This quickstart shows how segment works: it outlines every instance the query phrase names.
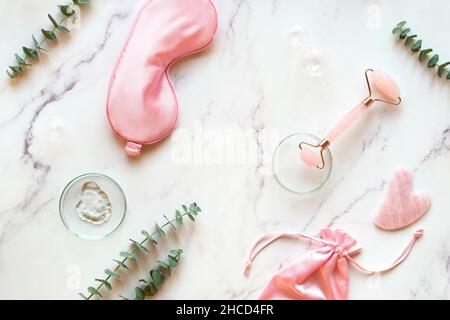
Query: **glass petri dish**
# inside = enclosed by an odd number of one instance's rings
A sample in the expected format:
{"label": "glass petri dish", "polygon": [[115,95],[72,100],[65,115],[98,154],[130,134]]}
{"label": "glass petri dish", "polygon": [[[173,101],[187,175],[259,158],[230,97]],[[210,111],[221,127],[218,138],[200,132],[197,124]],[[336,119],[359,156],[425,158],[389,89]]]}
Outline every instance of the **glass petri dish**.
{"label": "glass petri dish", "polygon": [[273,158],[273,168],[276,178],[280,185],[289,191],[301,194],[309,193],[321,188],[328,179],[331,173],[332,165],[332,158],[330,150],[326,148],[323,153],[325,165],[323,169],[313,168],[309,168],[304,165],[300,157],[299,143],[306,142],[314,145],[320,143],[321,139],[313,135],[305,133],[295,133],[282,140],[275,150]]}
{"label": "glass petri dish", "polygon": [[59,202],[59,210],[62,221],[69,231],[81,238],[91,240],[102,239],[113,233],[121,224],[125,217],[127,206],[126,199],[123,190],[116,181],[106,175],[94,173],[89,173],[77,177],[69,182],[61,194]]}

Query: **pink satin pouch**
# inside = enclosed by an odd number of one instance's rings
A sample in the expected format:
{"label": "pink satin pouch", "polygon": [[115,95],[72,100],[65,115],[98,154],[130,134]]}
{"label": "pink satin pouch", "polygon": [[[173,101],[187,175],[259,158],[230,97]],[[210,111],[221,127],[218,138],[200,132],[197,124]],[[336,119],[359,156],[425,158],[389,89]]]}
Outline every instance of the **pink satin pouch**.
{"label": "pink satin pouch", "polygon": [[111,79],[107,102],[107,115],[111,126],[115,133],[127,141],[125,149],[126,153],[131,156],[139,156],[143,144],[153,144],[163,139],[174,130],[178,119],[178,103],[175,90],[169,75],[170,68],[176,61],[185,56],[199,51],[207,47],[212,41],[217,29],[217,15],[213,2],[209,0],[150,0],[144,6],[140,12],[118,60]]}
{"label": "pink satin pouch", "polygon": [[259,299],[267,300],[276,299],[317,300],[342,300],[348,298],[348,289],[349,279],[348,274],[349,264],[353,265],[356,269],[367,274],[379,273],[391,270],[404,261],[412,249],[416,241],[423,234],[423,230],[416,230],[413,237],[399,257],[389,267],[378,270],[370,270],[361,266],[352,256],[361,251],[361,248],[354,239],[341,229],[325,228],[321,230],[321,238],[308,236],[301,233],[279,232],[270,233],[263,236],[252,247],[249,258],[246,263],[244,275],[249,275],[251,265],[255,257],[265,248],[280,238],[303,239],[310,240],[316,247],[281,269],[269,282],[260,294]]}

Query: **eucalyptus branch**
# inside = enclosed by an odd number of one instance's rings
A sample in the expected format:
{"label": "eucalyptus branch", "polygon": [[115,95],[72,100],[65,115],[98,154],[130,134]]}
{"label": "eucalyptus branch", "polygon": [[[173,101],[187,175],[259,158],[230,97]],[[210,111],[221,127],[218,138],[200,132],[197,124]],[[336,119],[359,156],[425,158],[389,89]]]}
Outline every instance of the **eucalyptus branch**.
{"label": "eucalyptus branch", "polygon": [[450,62],[446,62],[441,64],[438,64],[440,58],[439,54],[433,54],[430,58],[430,53],[434,51],[431,48],[425,49],[422,48],[423,41],[421,39],[417,39],[418,36],[415,34],[411,34],[411,29],[406,26],[407,21],[401,21],[396,25],[392,31],[393,35],[398,35],[400,40],[405,41],[405,46],[410,46],[411,51],[415,53],[419,53],[418,59],[421,62],[427,61],[427,66],[430,68],[437,68],[437,73],[439,77],[446,77],[446,79],[450,80],[450,73],[446,67],[450,65]]}
{"label": "eucalyptus branch", "polygon": [[82,5],[89,4],[91,0],[72,0],[73,4],[63,5],[59,5],[59,9],[62,17],[58,22],[51,14],[47,15],[53,27],[49,30],[41,29],[42,38],[39,42],[33,34],[32,37],[33,46],[29,47],[22,47],[23,54],[15,54],[16,65],[10,65],[6,73],[12,79],[17,77],[24,72],[26,68],[32,66],[32,61],[37,60],[41,51],[49,51],[42,46],[48,41],[53,41],[57,40],[57,31],[64,33],[70,33],[70,30],[65,25],[67,20],[75,15],[75,11],[71,5]]}
{"label": "eucalyptus branch", "polygon": [[78,293],[84,300],[89,300],[95,296],[102,297],[100,290],[104,287],[111,291],[112,287],[110,280],[113,278],[120,278],[119,272],[121,269],[128,272],[129,268],[126,262],[129,260],[136,260],[137,256],[137,251],[141,251],[144,253],[149,253],[149,248],[144,245],[149,242],[157,246],[156,236],[160,239],[164,238],[167,233],[163,230],[170,226],[172,229],[177,230],[175,224],[182,225],[185,216],[187,216],[190,220],[195,221],[195,217],[201,212],[201,208],[195,203],[191,203],[188,208],[186,205],[182,205],[182,209],[183,213],[178,210],[175,211],[175,215],[173,219],[169,219],[166,215],[163,216],[166,222],[160,226],[158,223],[155,223],[154,231],[151,233],[145,230],[141,230],[141,234],[145,236],[144,240],[139,242],[130,238],[133,248],[131,251],[124,251],[119,253],[121,258],[113,260],[117,265],[112,270],[107,268],[104,272],[107,277],[103,279],[94,279],[100,284],[96,287],[89,287],[87,290],[89,293],[88,297],[82,293]]}
{"label": "eucalyptus branch", "polygon": [[[166,279],[171,276],[173,269],[177,266],[183,252],[180,248],[175,250],[171,250],[166,261],[157,261],[157,267],[151,270],[150,270],[148,279],[140,279],[139,282],[144,284],[144,288],[140,286],[135,287],[135,296],[134,300],[144,300],[147,296],[151,296],[155,295],[163,284]],[[118,296],[125,300],[130,300],[123,296]]]}

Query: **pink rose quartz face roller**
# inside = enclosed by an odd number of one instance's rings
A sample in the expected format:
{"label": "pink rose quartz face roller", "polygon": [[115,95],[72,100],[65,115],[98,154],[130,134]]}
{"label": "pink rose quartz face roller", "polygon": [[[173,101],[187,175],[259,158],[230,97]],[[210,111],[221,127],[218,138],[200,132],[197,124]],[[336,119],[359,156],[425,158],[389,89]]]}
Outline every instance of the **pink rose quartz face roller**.
{"label": "pink rose quartz face roller", "polygon": [[[330,175],[332,166],[332,159],[329,146],[337,140],[337,138],[362,116],[374,102],[382,102],[397,106],[401,103],[400,90],[395,81],[388,75],[382,71],[369,69],[365,73],[369,94],[361,103],[352,110],[328,133],[324,139],[320,139],[312,135],[302,133],[291,135],[282,141],[275,152],[274,159],[274,172],[280,184],[289,190],[298,193],[305,193],[313,191],[321,187],[328,179]],[[371,84],[369,80],[369,71],[371,74],[371,78],[374,85],[383,98],[374,98],[373,96]]]}
{"label": "pink rose quartz face roller", "polygon": [[118,60],[111,79],[107,103],[107,115],[111,126],[115,133],[127,141],[125,149],[126,153],[131,156],[137,156],[141,154],[142,145],[155,143],[165,138],[175,129],[178,118],[178,103],[174,86],[170,78],[169,73],[171,66],[181,58],[199,51],[207,47],[212,41],[217,29],[217,14],[213,2],[209,0],[152,0],[147,2],[141,10]]}

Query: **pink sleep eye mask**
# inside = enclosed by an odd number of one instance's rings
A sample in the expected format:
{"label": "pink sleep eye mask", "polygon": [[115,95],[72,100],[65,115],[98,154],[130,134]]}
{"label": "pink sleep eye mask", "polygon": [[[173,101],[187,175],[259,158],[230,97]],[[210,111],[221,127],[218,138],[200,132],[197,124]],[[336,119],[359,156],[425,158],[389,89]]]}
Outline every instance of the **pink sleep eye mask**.
{"label": "pink sleep eye mask", "polygon": [[413,194],[414,183],[413,176],[410,170],[403,168],[396,172],[390,183],[386,197],[373,222],[379,227],[386,230],[395,230],[403,228],[413,223],[422,217],[428,210],[431,204],[431,201],[429,196],[425,194]]}
{"label": "pink sleep eye mask", "polygon": [[217,27],[217,13],[211,0],[151,0],[146,3],[140,12],[138,17],[118,60],[111,79],[107,103],[107,115],[111,126],[115,133],[127,141],[125,149],[126,153],[131,156],[139,156],[143,144],[154,144],[167,136],[175,129],[178,118],[178,103],[175,90],[169,74],[170,68],[178,59],[206,48],[213,40]]}

